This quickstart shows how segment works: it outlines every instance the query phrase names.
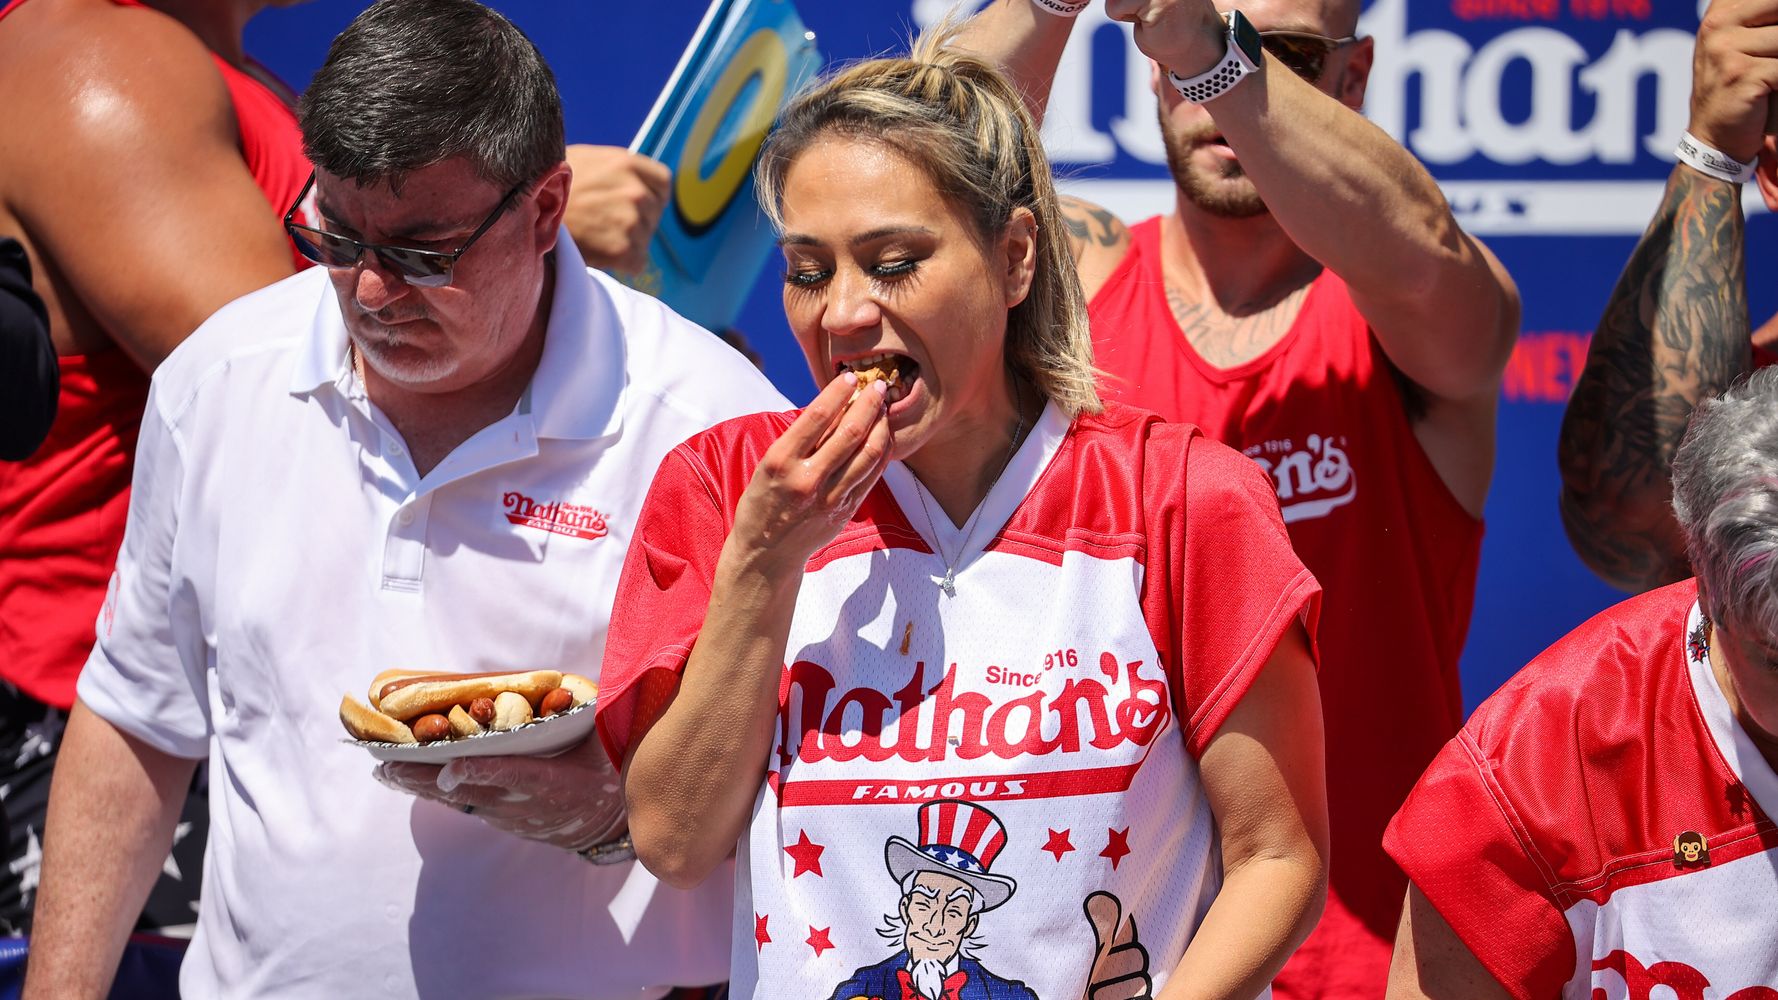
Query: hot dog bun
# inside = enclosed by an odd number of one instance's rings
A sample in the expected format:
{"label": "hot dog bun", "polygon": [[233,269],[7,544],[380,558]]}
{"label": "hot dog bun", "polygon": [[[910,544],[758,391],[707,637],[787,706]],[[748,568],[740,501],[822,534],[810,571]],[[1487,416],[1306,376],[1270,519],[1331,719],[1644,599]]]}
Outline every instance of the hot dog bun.
{"label": "hot dog bun", "polygon": [[454,738],[464,738],[482,733],[485,728],[466,712],[462,705],[454,705],[447,716]]}
{"label": "hot dog bun", "polygon": [[370,708],[375,709],[379,708],[380,696],[383,688],[390,683],[401,679],[427,676],[431,676],[434,672],[405,669],[399,670],[387,670],[378,674],[371,683],[368,691],[367,700]]}
{"label": "hot dog bun", "polygon": [[580,675],[568,673],[563,673],[561,679],[561,687],[567,689],[573,697],[573,706],[578,707],[596,699],[598,689],[596,683]]}
{"label": "hot dog bun", "polygon": [[399,680],[384,686],[377,708],[381,713],[404,722],[425,714],[448,712],[451,707],[485,697],[497,699],[504,692],[516,692],[533,704],[551,689],[561,685],[562,676],[557,670],[532,671],[472,676],[443,674]]}
{"label": "hot dog bun", "polygon": [[363,705],[348,695],[343,697],[339,713],[342,724],[353,737],[361,741],[412,744],[417,742],[413,733],[407,725]]}

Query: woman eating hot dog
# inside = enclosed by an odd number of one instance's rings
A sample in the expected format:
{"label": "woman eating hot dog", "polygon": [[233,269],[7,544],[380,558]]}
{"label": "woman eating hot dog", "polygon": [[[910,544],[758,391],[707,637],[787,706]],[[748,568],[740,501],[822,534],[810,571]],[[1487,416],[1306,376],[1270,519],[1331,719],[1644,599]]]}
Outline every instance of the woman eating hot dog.
{"label": "woman eating hot dog", "polygon": [[759,196],[782,234],[785,313],[823,391],[803,410],[727,421],[679,446],[658,470],[623,571],[602,673],[599,731],[624,771],[632,838],[642,862],[669,883],[696,885],[733,852],[738,860],[732,989],[738,997],[1078,998],[1110,984],[1119,996],[1255,997],[1314,923],[1325,895],[1326,834],[1320,714],[1311,642],[1320,589],[1291,552],[1269,481],[1255,464],[1188,427],[1098,400],[1082,297],[1038,135],[1015,90],[986,64],[927,38],[910,58],[860,63],[799,98],[785,113],[760,159]]}

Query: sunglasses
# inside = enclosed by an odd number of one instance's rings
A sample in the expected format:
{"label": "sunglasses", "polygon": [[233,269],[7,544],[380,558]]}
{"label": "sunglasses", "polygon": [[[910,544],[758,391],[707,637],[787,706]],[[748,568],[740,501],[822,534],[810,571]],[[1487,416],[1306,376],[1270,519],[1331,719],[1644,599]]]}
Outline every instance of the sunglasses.
{"label": "sunglasses", "polygon": [[295,215],[316,181],[312,173],[284,218],[284,226],[297,249],[308,260],[328,268],[343,269],[356,267],[366,252],[373,254],[383,268],[393,272],[408,284],[431,288],[451,285],[454,263],[489,230],[526,186],[523,182],[509,191],[457,250],[446,252],[368,243],[294,222]]}
{"label": "sunglasses", "polygon": [[1357,40],[1355,36],[1335,38],[1310,32],[1286,30],[1259,31],[1261,46],[1295,74],[1311,83],[1317,82],[1323,73],[1328,56],[1336,50]]}

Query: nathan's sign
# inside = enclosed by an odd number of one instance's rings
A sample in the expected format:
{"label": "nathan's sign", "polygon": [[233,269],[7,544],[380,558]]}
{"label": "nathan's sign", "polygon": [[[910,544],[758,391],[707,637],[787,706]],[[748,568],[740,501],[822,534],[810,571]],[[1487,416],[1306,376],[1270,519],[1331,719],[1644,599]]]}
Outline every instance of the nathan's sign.
{"label": "nathan's sign", "polygon": [[[1655,205],[1688,116],[1692,45],[1697,23],[1695,4],[1638,0],[1374,0],[1361,17],[1359,33],[1375,40],[1375,55],[1365,113],[1434,169],[1464,225],[1480,233],[1639,234]],[[1071,192],[1104,204],[1128,221],[1165,211],[1173,202],[1147,59],[1137,50],[1127,27],[1110,21],[1099,3],[1081,13],[1051,94],[1044,126],[1045,144]],[[912,13],[923,27],[937,22],[951,0],[915,0]],[[1107,44],[1121,33],[1123,45]]]}

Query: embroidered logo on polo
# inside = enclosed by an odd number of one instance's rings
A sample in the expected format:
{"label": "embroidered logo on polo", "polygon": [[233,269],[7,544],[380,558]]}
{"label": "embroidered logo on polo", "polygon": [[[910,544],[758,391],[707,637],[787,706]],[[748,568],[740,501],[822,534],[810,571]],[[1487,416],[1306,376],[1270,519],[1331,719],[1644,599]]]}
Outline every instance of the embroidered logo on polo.
{"label": "embroidered logo on polo", "polygon": [[502,496],[506,520],[515,525],[588,540],[598,539],[608,534],[607,515],[593,508],[561,501],[540,501],[517,491],[509,491]]}
{"label": "embroidered logo on polo", "polygon": [[1243,453],[1255,461],[1273,480],[1285,524],[1324,517],[1354,500],[1357,492],[1356,477],[1345,449],[1346,438],[1311,433],[1301,444],[1291,438],[1270,440],[1246,448]]}

